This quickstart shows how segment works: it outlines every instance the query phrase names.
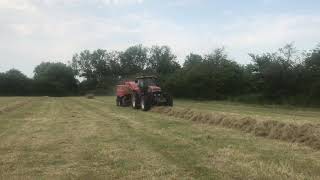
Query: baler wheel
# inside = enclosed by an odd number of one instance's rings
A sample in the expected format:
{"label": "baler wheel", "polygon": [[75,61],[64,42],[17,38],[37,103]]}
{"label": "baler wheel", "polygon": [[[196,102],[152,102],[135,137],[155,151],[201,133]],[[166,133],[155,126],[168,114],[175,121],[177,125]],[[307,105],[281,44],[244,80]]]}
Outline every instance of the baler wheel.
{"label": "baler wheel", "polygon": [[116,105],[119,106],[121,105],[120,98],[118,96],[116,99]]}

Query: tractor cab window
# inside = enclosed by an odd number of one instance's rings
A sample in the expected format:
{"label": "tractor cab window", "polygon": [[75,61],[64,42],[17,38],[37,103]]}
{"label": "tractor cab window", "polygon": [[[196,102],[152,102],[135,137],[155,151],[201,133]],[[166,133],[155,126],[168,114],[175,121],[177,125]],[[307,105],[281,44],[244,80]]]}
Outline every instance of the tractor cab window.
{"label": "tractor cab window", "polygon": [[142,87],[155,86],[157,85],[156,80],[157,79],[151,78],[144,78],[142,79],[138,79],[138,83],[137,81],[139,87]]}
{"label": "tractor cab window", "polygon": [[141,79],[138,80],[138,85],[139,87],[143,87],[144,85],[143,80]]}
{"label": "tractor cab window", "polygon": [[156,80],[151,78],[149,79],[145,79],[145,84],[149,86],[155,86],[156,85],[155,81]]}

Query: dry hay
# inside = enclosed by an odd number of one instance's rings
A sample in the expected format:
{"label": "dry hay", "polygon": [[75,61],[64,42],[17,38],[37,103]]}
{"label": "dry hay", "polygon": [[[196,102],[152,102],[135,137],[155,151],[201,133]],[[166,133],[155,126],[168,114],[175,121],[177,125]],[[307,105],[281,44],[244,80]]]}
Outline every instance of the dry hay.
{"label": "dry hay", "polygon": [[198,112],[198,111],[186,108],[159,107],[155,107],[150,111],[160,113],[175,117],[189,120],[202,123],[206,123],[214,125],[217,125],[229,128],[241,130],[241,131],[254,134],[254,135],[264,137],[286,141],[288,142],[299,143],[306,145],[315,149],[320,149],[320,126],[316,124],[312,124],[308,123],[302,125],[287,123],[271,120],[263,120],[259,121],[251,117],[240,117],[234,116],[227,114],[222,113],[218,113]]}
{"label": "dry hay", "polygon": [[86,98],[89,99],[94,99],[95,98],[94,94],[90,93],[91,94],[86,94]]}

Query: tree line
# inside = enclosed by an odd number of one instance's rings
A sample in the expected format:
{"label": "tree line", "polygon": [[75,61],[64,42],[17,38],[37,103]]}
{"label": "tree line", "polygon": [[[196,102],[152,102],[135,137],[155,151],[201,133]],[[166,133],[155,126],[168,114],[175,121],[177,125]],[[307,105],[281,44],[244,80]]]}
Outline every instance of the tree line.
{"label": "tree line", "polygon": [[34,78],[29,78],[17,70],[13,69],[0,74],[0,95],[45,95],[56,96],[79,95],[91,92],[98,94],[112,94],[116,84],[125,79],[131,79],[139,75],[158,75],[162,87],[176,97],[209,100],[222,100],[226,99],[257,103],[285,103],[306,105],[313,104],[320,104],[320,44],[311,50],[300,53],[291,43],[275,52],[268,52],[260,54],[249,54],[252,63],[245,65],[240,64],[229,58],[223,47],[216,49],[210,53],[203,55],[191,53],[186,57],[183,64],[179,64],[176,56],[168,46],[158,46],[146,47],[142,45],[131,46],[124,51],[110,51],[99,49],[93,51],[85,50],[75,54],[69,64],[59,63],[43,62],[34,69]]}
{"label": "tree line", "polygon": [[4,73],[0,73],[0,96],[30,96],[45,95],[58,96],[75,95],[78,90],[78,85],[79,83],[76,78],[72,68],[63,63],[58,63],[44,62],[35,67],[34,72],[34,78],[29,78],[20,71],[16,69],[12,69]]}

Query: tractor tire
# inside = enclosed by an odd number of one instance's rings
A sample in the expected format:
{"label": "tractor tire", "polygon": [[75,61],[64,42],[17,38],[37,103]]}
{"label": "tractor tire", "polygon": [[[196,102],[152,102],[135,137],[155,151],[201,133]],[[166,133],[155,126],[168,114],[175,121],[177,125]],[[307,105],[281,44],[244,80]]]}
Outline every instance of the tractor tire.
{"label": "tractor tire", "polygon": [[139,109],[139,101],[138,96],[135,92],[133,95],[132,93],[131,100],[132,108],[135,109]]}
{"label": "tractor tire", "polygon": [[119,106],[122,107],[124,106],[124,97],[119,97]]}
{"label": "tractor tire", "polygon": [[167,106],[171,106],[172,108],[173,104],[173,100],[172,96],[168,95],[167,94],[166,101],[167,101],[166,104]]}
{"label": "tractor tire", "polygon": [[141,107],[141,108],[143,111],[147,111],[150,110],[151,106],[150,101],[148,97],[149,96],[144,95],[146,96],[142,96],[140,101]]}
{"label": "tractor tire", "polygon": [[124,107],[128,106],[128,104],[126,100],[126,96],[124,96],[122,97],[120,102],[122,107]]}
{"label": "tractor tire", "polygon": [[120,97],[117,97],[116,100],[116,106],[121,106],[121,104]]}

